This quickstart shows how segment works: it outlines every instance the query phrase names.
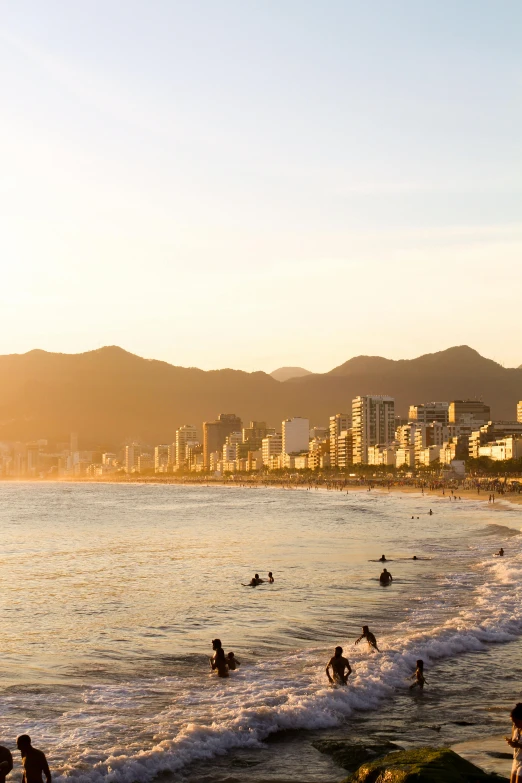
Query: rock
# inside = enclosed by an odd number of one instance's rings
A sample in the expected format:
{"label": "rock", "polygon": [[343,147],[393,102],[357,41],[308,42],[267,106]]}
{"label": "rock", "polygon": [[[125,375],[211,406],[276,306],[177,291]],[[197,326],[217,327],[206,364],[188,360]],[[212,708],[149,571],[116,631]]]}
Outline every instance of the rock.
{"label": "rock", "polygon": [[357,771],[346,779],[345,783],[484,783],[488,781],[492,783],[508,783],[507,779],[496,775],[486,773],[451,750],[444,748],[420,748],[411,750],[392,753],[383,758],[362,764]]}
{"label": "rock", "polygon": [[325,739],[312,742],[313,746],[322,753],[329,755],[339,766],[349,771],[355,771],[364,761],[373,760],[385,756],[393,751],[403,750],[400,746],[388,741],[364,743],[333,739]]}

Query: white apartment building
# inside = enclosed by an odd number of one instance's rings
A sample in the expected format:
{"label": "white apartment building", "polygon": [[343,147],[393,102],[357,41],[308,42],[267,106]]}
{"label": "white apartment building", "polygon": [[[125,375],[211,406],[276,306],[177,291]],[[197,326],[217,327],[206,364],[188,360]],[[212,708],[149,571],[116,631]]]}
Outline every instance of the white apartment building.
{"label": "white apartment building", "polygon": [[187,423],[176,430],[175,451],[175,462],[176,470],[179,470],[185,467],[187,463],[187,446],[194,446],[198,441],[198,436],[196,426]]}
{"label": "white apartment building", "polygon": [[395,415],[394,398],[382,395],[367,395],[356,397],[352,402],[353,459],[353,464],[368,464],[368,447],[378,445],[389,445],[394,441],[395,433]]}
{"label": "white apartment building", "polygon": [[439,445],[432,445],[420,450],[416,456],[416,459],[419,465],[425,466],[429,466],[431,463],[440,458],[441,446]]}
{"label": "white apartment building", "polygon": [[409,467],[415,467],[415,449],[413,445],[409,445],[405,446],[399,446],[396,451],[395,456],[395,464],[397,468],[401,468],[405,465]]}
{"label": "white apartment building", "polygon": [[368,446],[368,465],[384,465],[386,466],[391,465],[395,466],[396,462],[396,447],[389,445],[379,445]]}
{"label": "white apartment building", "polygon": [[415,435],[416,431],[420,425],[420,422],[412,421],[397,428],[395,432],[395,439],[401,448],[406,448],[415,444]]}
{"label": "white apartment building", "polygon": [[138,461],[141,454],[141,446],[137,443],[133,443],[126,446],[125,449],[125,472],[129,474],[135,472],[138,467]]}
{"label": "white apartment building", "polygon": [[295,417],[282,422],[282,453],[285,455],[308,451],[309,437],[309,419],[299,417]]}
{"label": "white apartment building", "polygon": [[226,438],[222,451],[222,456],[223,462],[231,462],[237,459],[237,446],[243,442],[243,437],[242,432],[237,431],[229,434]]}
{"label": "white apartment building", "polygon": [[517,404],[517,420],[518,422],[522,422],[522,401],[519,401]]}
{"label": "white apartment building", "polygon": [[427,424],[436,421],[442,424],[448,424],[449,418],[449,402],[428,402],[415,405],[410,405],[408,416],[409,420]]}
{"label": "white apartment building", "polygon": [[513,422],[505,421],[501,421],[493,422],[491,421],[472,432],[469,439],[469,456],[473,458],[480,456],[480,448],[494,442],[499,441],[509,436],[522,436],[522,421]]}
{"label": "white apartment building", "polygon": [[337,438],[337,465],[340,469],[345,470],[353,464],[353,430],[351,428],[342,431]]}
{"label": "white apartment building", "polygon": [[263,465],[271,467],[272,459],[279,456],[282,452],[282,433],[277,433],[269,435],[262,439],[262,457]]}
{"label": "white apartment building", "polygon": [[330,444],[330,463],[331,467],[340,467],[339,463],[338,438],[342,432],[345,432],[351,428],[351,414],[347,413],[339,413],[329,417],[329,422]]}
{"label": "white apartment building", "polygon": [[503,439],[492,442],[484,446],[479,447],[479,457],[487,457],[495,461],[499,461],[522,458],[522,437],[510,436]]}

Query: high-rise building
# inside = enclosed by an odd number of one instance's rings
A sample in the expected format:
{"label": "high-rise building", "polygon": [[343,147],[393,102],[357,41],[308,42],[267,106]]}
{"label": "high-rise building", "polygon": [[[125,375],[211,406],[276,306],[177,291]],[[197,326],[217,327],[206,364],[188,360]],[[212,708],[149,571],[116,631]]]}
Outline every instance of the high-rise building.
{"label": "high-rise building", "polygon": [[410,405],[409,410],[409,420],[413,422],[423,423],[427,424],[436,421],[442,424],[448,424],[449,418],[449,402],[428,402],[415,405]]}
{"label": "high-rise building", "polygon": [[293,417],[282,422],[282,451],[283,455],[299,453],[304,451],[308,451],[309,437],[309,431],[310,427],[308,419],[300,417]]}
{"label": "high-rise building", "polygon": [[356,397],[352,402],[353,457],[354,464],[368,464],[368,447],[378,445],[387,445],[393,442],[395,434],[395,419],[394,398],[382,395],[366,395]]}
{"label": "high-rise building", "polygon": [[[344,430],[337,436],[337,449],[336,453],[337,461],[337,465],[340,469],[345,470],[353,464],[353,432],[351,428]],[[330,450],[331,448],[331,439],[330,441]]]}
{"label": "high-rise building", "polygon": [[173,455],[171,450],[170,460],[174,462],[176,470],[182,470],[187,464],[187,445],[195,445],[198,441],[197,431],[195,426],[191,424],[185,424],[176,430],[175,441],[175,454]]}
{"label": "high-rise building", "polygon": [[496,422],[488,422],[472,432],[469,438],[469,456],[477,459],[480,455],[480,449],[489,443],[503,439],[509,436],[522,436],[522,421],[511,422],[502,421]]}
{"label": "high-rise building", "polygon": [[230,433],[242,431],[242,422],[240,418],[234,414],[220,414],[217,420],[203,423],[203,464],[204,468],[210,468],[210,454],[215,451],[221,451],[225,442],[226,438]]}
{"label": "high-rise building", "polygon": [[141,454],[141,449],[140,444],[136,443],[129,444],[125,448],[125,472],[129,474],[136,471],[138,467],[138,461]]}
{"label": "high-rise building", "polygon": [[522,422],[522,401],[519,401],[517,404],[517,421]]}
{"label": "high-rise building", "polygon": [[338,438],[341,433],[351,429],[351,414],[345,413],[340,413],[330,416],[329,423],[330,445],[330,467],[340,467],[339,463],[338,444]]}
{"label": "high-rise building", "polygon": [[154,452],[154,469],[156,473],[163,473],[167,472],[169,463],[169,445],[156,445]]}
{"label": "high-rise building", "polygon": [[267,435],[262,441],[262,455],[263,465],[270,466],[272,458],[279,456],[282,452],[282,435],[278,433]]}
{"label": "high-rise building", "polygon": [[225,442],[222,448],[222,460],[225,462],[232,462],[238,459],[238,447],[243,441],[243,436],[242,432],[233,432],[226,436]]}
{"label": "high-rise building", "polygon": [[472,427],[475,425],[481,426],[491,420],[491,414],[489,406],[478,400],[456,400],[449,403],[449,422],[455,424],[468,425]]}

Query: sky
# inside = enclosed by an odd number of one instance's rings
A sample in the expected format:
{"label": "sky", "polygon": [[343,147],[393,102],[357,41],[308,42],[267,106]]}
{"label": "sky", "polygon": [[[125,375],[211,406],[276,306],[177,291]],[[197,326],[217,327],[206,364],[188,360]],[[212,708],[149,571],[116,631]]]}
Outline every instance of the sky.
{"label": "sky", "polygon": [[47,0],[0,2],[0,353],[21,353],[37,348],[74,354],[116,343],[131,352],[185,366],[269,371],[294,364],[322,373],[361,353],[404,359],[465,343],[508,367],[521,365],[522,225],[522,3],[518,0],[190,0]]}

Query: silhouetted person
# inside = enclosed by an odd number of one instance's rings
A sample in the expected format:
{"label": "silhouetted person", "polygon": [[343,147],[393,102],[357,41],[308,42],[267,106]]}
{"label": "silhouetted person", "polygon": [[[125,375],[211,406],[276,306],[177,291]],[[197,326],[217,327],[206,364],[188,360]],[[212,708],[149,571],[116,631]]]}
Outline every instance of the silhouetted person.
{"label": "silhouetted person", "polygon": [[433,512],[431,508],[430,507],[429,514],[429,515],[433,515]]}
{"label": "silhouetted person", "polygon": [[415,554],[412,558],[413,560],[417,560],[418,559],[416,555]]}
{"label": "silhouetted person", "polygon": [[389,572],[385,567],[380,575],[379,580],[381,585],[387,585],[391,583],[393,578],[390,572]]}
{"label": "silhouetted person", "polygon": [[[337,645],[334,652],[334,656],[331,658],[326,667],[326,672],[329,682],[333,684],[346,685],[348,676],[350,675],[352,670],[349,663],[348,659],[342,656],[343,648]],[[329,669],[332,668],[333,678],[330,674]]]}
{"label": "silhouetted person", "polygon": [[13,768],[13,760],[12,755],[8,748],[0,745],[0,783],[5,783],[5,777],[10,773]]}
{"label": "silhouetted person", "polygon": [[254,577],[256,581],[257,584],[259,584],[264,582],[264,580],[260,578],[258,573],[256,573]]}
{"label": "silhouetted person", "polygon": [[20,751],[22,760],[23,772],[22,783],[42,783],[42,775],[45,775],[47,783],[51,783],[52,779],[50,770],[45,756],[43,752],[33,747],[31,743],[31,738],[25,734],[17,737],[17,747]]}
{"label": "silhouetted person", "polygon": [[380,562],[385,562],[387,561],[385,556],[383,553],[379,559]]}
{"label": "silhouetted person", "polygon": [[504,549],[501,547],[498,552],[499,553],[496,553],[497,555],[502,557],[503,555],[504,557]]}
{"label": "silhouetted person", "polygon": [[274,583],[275,580],[274,579],[272,572],[269,572],[268,575],[268,579],[269,583]]}
{"label": "silhouetted person", "polygon": [[212,647],[215,652],[213,656],[209,659],[213,671],[216,670],[219,677],[227,677],[229,676],[227,663],[221,641],[220,639],[214,639],[212,642]]}
{"label": "silhouetted person", "polygon": [[363,638],[367,640],[368,646],[370,649],[374,649],[380,651],[377,645],[376,638],[374,634],[369,631],[369,627],[366,625],[362,627],[363,634],[362,632],[361,636],[355,641],[356,646]]}
{"label": "silhouetted person", "polygon": [[235,658],[234,653],[235,652],[229,652],[227,656],[227,663],[229,670],[234,670],[239,666],[241,665],[239,660]]}
{"label": "silhouetted person", "polygon": [[412,678],[416,681],[409,687],[412,689],[418,687],[422,690],[426,682],[427,682],[424,676],[424,663],[422,659],[417,660],[416,670]]}

